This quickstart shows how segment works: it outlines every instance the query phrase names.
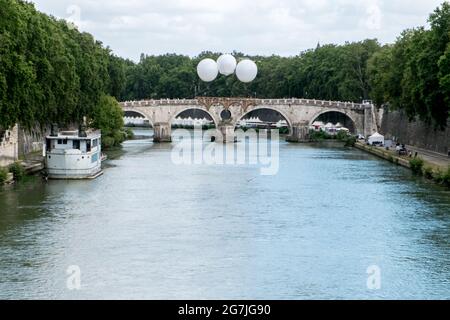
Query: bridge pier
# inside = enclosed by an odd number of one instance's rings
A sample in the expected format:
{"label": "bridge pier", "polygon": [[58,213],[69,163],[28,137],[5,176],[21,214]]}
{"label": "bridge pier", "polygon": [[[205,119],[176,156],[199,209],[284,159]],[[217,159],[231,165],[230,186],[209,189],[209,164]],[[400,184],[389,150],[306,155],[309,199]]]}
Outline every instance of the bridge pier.
{"label": "bridge pier", "polygon": [[310,141],[309,132],[309,123],[305,121],[304,122],[296,123],[292,125],[292,133],[286,139],[286,141],[296,143],[308,142]]}
{"label": "bridge pier", "polygon": [[224,124],[218,126],[218,133],[219,137],[216,137],[216,141],[218,142],[222,141],[224,143],[232,143],[236,142],[235,127],[234,125]]}
{"label": "bridge pier", "polygon": [[364,112],[364,134],[367,138],[373,134],[378,131],[376,125],[375,117],[374,112],[374,107],[373,105],[369,105],[365,107]]}
{"label": "bridge pier", "polygon": [[154,131],[154,137],[153,141],[156,143],[172,142],[171,135],[171,125],[168,123],[155,123],[153,127]]}

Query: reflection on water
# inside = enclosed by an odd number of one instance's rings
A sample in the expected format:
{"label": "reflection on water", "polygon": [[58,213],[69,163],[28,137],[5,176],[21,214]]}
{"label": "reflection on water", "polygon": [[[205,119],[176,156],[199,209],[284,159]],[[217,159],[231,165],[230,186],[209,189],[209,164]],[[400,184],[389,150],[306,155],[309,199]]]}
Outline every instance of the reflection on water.
{"label": "reflection on water", "polygon": [[[46,183],[36,179],[16,187],[0,191],[0,298],[56,298],[60,299],[129,298],[181,299],[186,298],[322,299],[361,298],[375,299],[382,298],[450,298],[450,193],[413,176],[408,171],[356,150],[334,145],[301,145],[280,143],[280,172],[275,176],[261,176],[256,166],[177,166],[171,163],[171,144],[154,145],[149,139],[126,142],[121,150],[112,152],[103,176],[93,181],[50,181]],[[69,291],[66,285],[66,270],[72,264],[81,268],[81,291]],[[381,270],[381,290],[367,289],[367,267],[377,265]]]}

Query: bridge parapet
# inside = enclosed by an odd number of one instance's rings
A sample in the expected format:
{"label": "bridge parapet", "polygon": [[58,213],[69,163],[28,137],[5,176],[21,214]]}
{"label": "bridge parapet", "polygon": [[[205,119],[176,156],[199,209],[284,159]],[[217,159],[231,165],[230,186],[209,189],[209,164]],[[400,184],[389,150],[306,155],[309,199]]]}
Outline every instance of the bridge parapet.
{"label": "bridge parapet", "polygon": [[216,105],[222,105],[227,108],[231,105],[251,105],[256,106],[260,105],[275,106],[289,105],[290,106],[315,106],[327,108],[339,108],[357,110],[364,110],[373,106],[370,104],[362,104],[350,102],[331,101],[310,99],[301,99],[297,98],[283,99],[264,99],[242,98],[231,98],[209,97],[200,97],[196,99],[171,99],[149,100],[126,101],[120,103],[122,107],[149,107],[172,106],[196,106],[203,105],[207,106]]}

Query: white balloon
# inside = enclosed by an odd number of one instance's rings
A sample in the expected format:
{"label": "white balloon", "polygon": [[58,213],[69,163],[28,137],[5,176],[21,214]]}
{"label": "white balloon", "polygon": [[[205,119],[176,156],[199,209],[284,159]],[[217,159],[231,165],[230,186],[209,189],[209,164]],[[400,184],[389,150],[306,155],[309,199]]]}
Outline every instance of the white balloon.
{"label": "white balloon", "polygon": [[234,73],[237,65],[237,61],[236,60],[232,55],[228,54],[224,54],[219,57],[217,61],[219,72],[223,75],[228,76]]}
{"label": "white balloon", "polygon": [[214,80],[215,80],[218,75],[218,68],[217,64],[214,60],[210,59],[204,59],[199,63],[197,67],[197,71],[198,75],[202,81],[206,82],[210,82]]}
{"label": "white balloon", "polygon": [[247,83],[252,82],[256,77],[258,73],[258,69],[256,63],[248,59],[244,60],[243,60],[237,65],[236,72],[237,78],[242,82]]}

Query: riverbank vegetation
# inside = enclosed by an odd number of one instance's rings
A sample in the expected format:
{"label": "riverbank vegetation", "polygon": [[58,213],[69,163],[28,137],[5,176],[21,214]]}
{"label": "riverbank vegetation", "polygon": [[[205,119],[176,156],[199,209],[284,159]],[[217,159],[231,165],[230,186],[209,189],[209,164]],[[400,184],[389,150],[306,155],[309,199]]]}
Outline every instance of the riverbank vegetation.
{"label": "riverbank vegetation", "polygon": [[0,168],[0,186],[4,184],[8,178],[8,171],[4,168]]}
{"label": "riverbank vegetation", "polygon": [[409,161],[410,167],[414,174],[419,175],[423,174],[424,160],[419,157],[415,157],[417,158],[413,158]]}
{"label": "riverbank vegetation", "polygon": [[123,112],[115,98],[106,95],[102,95],[97,106],[93,111],[90,126],[102,130],[102,147],[105,148],[121,145],[120,144],[129,137],[126,130],[124,130]]}
{"label": "riverbank vegetation", "polygon": [[437,183],[446,187],[450,187],[450,167],[448,167],[446,171],[439,168],[434,169],[429,165],[425,161],[419,157],[410,160],[409,163],[411,169],[415,175],[422,176],[428,180],[432,180]]}
{"label": "riverbank vegetation", "polygon": [[321,131],[310,130],[309,134],[310,140],[314,142],[318,142],[326,140],[336,140],[342,142],[344,142],[344,145],[349,147],[353,147],[357,141],[357,137],[345,131],[340,131],[336,134],[330,134],[324,131],[320,130]]}
{"label": "riverbank vegetation", "polygon": [[9,172],[13,174],[13,177],[14,181],[20,181],[24,178],[26,174],[25,170],[22,165],[18,162],[15,162],[9,166]]}

